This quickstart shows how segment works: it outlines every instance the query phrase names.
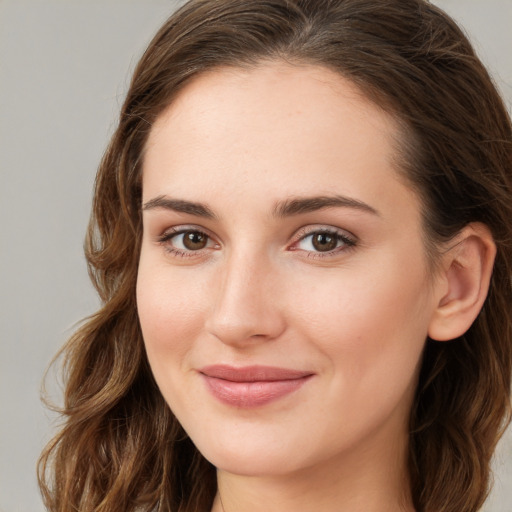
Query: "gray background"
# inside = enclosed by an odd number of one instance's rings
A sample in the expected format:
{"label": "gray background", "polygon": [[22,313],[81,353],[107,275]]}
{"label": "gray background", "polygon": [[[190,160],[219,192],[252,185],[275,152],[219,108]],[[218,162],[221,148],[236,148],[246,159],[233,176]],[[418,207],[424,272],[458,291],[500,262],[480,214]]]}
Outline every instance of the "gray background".
{"label": "gray background", "polygon": [[[43,374],[51,358],[73,330],[74,323],[94,311],[98,303],[89,283],[82,253],[82,242],[87,222],[95,170],[109,136],[113,132],[116,115],[125,93],[131,70],[156,29],[175,6],[177,2],[157,0],[0,0],[0,412],[0,512],[29,512],[43,510],[35,479],[35,462],[42,447],[54,428],[54,419],[39,403],[39,391]],[[436,0],[467,28],[481,56],[491,69],[510,106],[512,102],[512,0]],[[496,458],[496,484],[486,512],[512,512],[512,430],[508,431]],[[58,388],[52,384],[51,394],[58,398]]]}

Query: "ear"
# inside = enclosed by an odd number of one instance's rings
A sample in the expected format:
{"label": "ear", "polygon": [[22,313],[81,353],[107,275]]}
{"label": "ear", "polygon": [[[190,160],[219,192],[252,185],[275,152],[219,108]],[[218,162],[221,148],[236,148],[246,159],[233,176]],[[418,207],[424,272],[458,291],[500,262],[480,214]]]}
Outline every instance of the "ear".
{"label": "ear", "polygon": [[496,251],[496,247],[491,232],[483,223],[473,223],[468,225],[458,234],[450,245],[450,249],[442,256],[442,270],[436,281],[435,287],[436,297],[436,306],[430,321],[428,333],[430,338],[439,341],[445,341],[454,339],[464,334],[472,324],[478,315],[484,303],[488,292]]}

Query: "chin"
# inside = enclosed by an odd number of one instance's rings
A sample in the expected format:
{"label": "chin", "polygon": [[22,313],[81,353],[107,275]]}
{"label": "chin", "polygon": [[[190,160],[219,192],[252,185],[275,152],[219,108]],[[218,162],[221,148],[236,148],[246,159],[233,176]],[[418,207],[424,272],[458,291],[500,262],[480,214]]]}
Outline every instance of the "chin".
{"label": "chin", "polygon": [[277,476],[292,473],[311,465],[308,455],[306,451],[283,441],[283,439],[260,439],[260,442],[249,436],[230,436],[229,439],[204,440],[197,440],[196,446],[203,456],[219,470],[238,475],[258,477],[267,476]]}
{"label": "chin", "polygon": [[223,454],[215,453],[210,457],[206,457],[217,469],[228,473],[243,476],[259,477],[272,476],[278,476],[292,473],[300,468],[289,461],[289,457],[285,457],[266,451],[259,450],[258,454],[222,453]]}

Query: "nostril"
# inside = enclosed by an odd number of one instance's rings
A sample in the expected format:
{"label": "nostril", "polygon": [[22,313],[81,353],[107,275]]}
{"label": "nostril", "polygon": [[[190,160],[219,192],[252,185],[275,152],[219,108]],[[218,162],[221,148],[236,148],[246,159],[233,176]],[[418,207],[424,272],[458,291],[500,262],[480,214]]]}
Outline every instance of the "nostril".
{"label": "nostril", "polygon": [[279,312],[275,311],[272,313],[258,312],[252,311],[251,314],[239,315],[221,318],[213,316],[206,324],[206,328],[209,333],[222,342],[231,345],[249,345],[258,342],[265,342],[277,338],[284,330],[285,324]]}

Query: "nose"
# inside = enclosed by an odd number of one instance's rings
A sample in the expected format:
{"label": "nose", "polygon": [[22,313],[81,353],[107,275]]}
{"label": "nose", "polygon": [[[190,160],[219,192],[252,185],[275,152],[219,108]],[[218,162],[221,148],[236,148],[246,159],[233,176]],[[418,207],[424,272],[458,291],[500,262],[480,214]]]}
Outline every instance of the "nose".
{"label": "nose", "polygon": [[207,331],[224,343],[239,347],[247,347],[259,342],[272,340],[278,338],[284,331],[286,327],[285,317],[279,303],[279,289],[276,271],[264,257],[249,257],[241,255],[234,256],[224,263],[224,267],[219,272],[218,279],[219,287],[214,294],[215,300],[210,314],[206,321],[206,327]]}

